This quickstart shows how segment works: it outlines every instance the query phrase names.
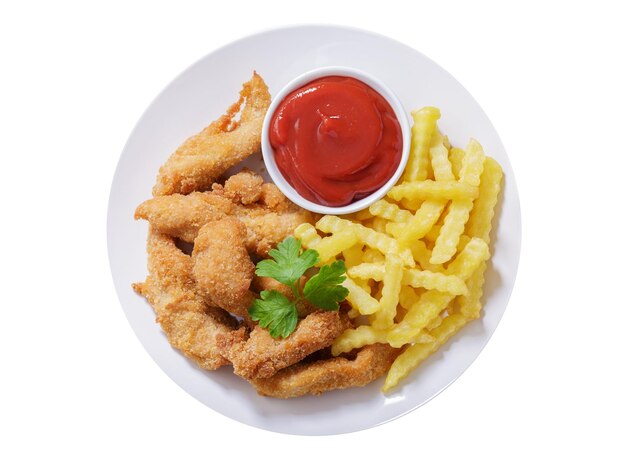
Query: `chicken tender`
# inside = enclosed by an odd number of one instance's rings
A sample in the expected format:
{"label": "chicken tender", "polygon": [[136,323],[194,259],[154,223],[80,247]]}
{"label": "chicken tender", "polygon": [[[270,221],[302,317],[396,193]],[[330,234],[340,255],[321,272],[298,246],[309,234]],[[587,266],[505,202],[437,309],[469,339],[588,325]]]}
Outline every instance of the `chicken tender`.
{"label": "chicken tender", "polygon": [[233,364],[235,373],[247,379],[264,378],[270,377],[280,370],[300,361],[308,355],[323,348],[330,346],[336,337],[352,325],[346,315],[333,311],[323,311],[319,310],[300,320],[294,332],[286,338],[280,339],[273,339],[268,331],[258,326],[252,331],[248,340],[243,342],[233,344],[230,349],[229,358]]}
{"label": "chicken tender", "polygon": [[356,359],[351,360],[342,356],[324,360],[295,364],[280,371],[270,378],[258,378],[251,381],[260,395],[282,398],[292,398],[310,394],[317,395],[327,391],[352,387],[361,387],[371,382],[386,373],[401,350],[393,348],[387,344],[374,344],[363,347],[356,355]]}
{"label": "chicken tender", "polygon": [[245,328],[237,329],[237,321],[224,310],[208,306],[198,294],[192,274],[192,259],[176,247],[173,239],[156,231],[151,227],[148,238],[148,263],[149,275],[144,283],[132,284],[135,291],[145,297],[154,309],[157,319],[172,346],[178,349],[204,369],[213,370],[229,363],[226,356],[232,343],[245,338]]}
{"label": "chicken tender", "polygon": [[[261,77],[255,72],[251,80],[244,84],[238,101],[229,108],[226,113],[199,133],[186,140],[169,158],[159,171],[156,184],[153,189],[153,196],[170,195],[176,193],[187,194],[191,192],[208,190],[215,181],[228,169],[260,150],[261,131],[265,114],[270,104],[271,99],[267,86]],[[234,119],[241,109],[240,121]]]}
{"label": "chicken tender", "polygon": [[270,212],[268,213],[253,213],[243,212],[237,216],[245,225],[248,231],[248,235],[246,245],[250,251],[255,253],[262,257],[266,258],[270,250],[274,248],[287,237],[292,236],[296,227],[303,223],[312,223],[312,216],[309,212],[300,210],[300,211],[281,213]]}
{"label": "chicken tender", "polygon": [[151,199],[139,205],[135,212],[134,219],[144,219],[149,221],[158,231],[188,242],[193,242],[201,228],[208,222],[219,220],[232,213],[235,206],[231,200],[218,194],[198,192],[193,192],[188,195],[175,194]]}
{"label": "chicken tender", "polygon": [[255,297],[254,293],[249,290],[254,275],[255,267],[248,254],[245,247],[247,233],[245,225],[235,218],[229,217],[216,221],[210,222],[203,226],[195,240],[192,256],[193,264],[192,272],[200,293],[211,305],[217,306],[236,315],[250,319],[247,312]]}
{"label": "chicken tender", "polygon": [[178,194],[155,197],[139,205],[135,213],[135,219],[146,219],[159,231],[187,242],[193,242],[197,236],[199,229],[207,223],[221,219],[228,215],[236,217],[244,223],[247,229],[246,246],[247,251],[266,258],[270,249],[275,248],[277,244],[292,234],[296,227],[302,223],[312,223],[314,219],[312,214],[290,202],[277,188],[274,184],[266,183],[259,186],[262,181],[261,177],[251,171],[244,171],[229,178],[224,185],[213,185],[213,192],[193,192],[187,195]]}

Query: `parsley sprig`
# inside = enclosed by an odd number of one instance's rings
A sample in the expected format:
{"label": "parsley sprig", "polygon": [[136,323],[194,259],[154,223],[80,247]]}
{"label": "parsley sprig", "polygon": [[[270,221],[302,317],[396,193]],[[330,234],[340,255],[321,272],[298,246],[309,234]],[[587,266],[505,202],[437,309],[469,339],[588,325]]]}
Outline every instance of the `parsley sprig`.
{"label": "parsley sprig", "polygon": [[340,260],[321,267],[318,273],[311,277],[301,289],[300,279],[308,269],[316,265],[320,259],[317,251],[309,249],[302,251],[300,241],[292,237],[288,237],[275,248],[268,253],[272,259],[262,260],[256,266],[256,275],[273,278],[290,288],[294,297],[293,301],[276,290],[264,291],[260,293],[260,299],[256,299],[248,311],[252,319],[258,321],[260,326],[268,329],[271,336],[275,338],[289,336],[294,330],[298,321],[297,305],[305,300],[324,310],[337,310],[340,302],[348,296],[348,290],[340,284],[345,280],[346,268],[344,262]]}

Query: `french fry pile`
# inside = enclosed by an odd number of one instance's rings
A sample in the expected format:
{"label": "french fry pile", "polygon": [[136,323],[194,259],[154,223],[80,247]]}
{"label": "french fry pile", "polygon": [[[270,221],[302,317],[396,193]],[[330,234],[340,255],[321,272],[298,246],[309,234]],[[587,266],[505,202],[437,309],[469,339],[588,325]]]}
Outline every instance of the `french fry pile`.
{"label": "french fry pile", "polygon": [[335,340],[332,350],[334,356],[372,343],[387,343],[394,347],[404,349],[389,370],[383,389],[389,391],[468,322],[479,317],[486,264],[490,256],[489,248],[491,224],[500,189],[502,169],[494,159],[485,156],[481,145],[472,138],[464,150],[452,147],[436,125],[441,113],[435,107],[426,107],[412,113],[414,121],[410,156],[403,178],[389,192],[385,198],[349,218],[326,215],[313,226],[309,224],[300,225],[295,232],[304,247],[319,251],[321,265],[339,258],[344,259],[347,269],[347,277],[343,285],[350,291],[347,300],[352,308],[350,315],[367,324],[346,331]]}

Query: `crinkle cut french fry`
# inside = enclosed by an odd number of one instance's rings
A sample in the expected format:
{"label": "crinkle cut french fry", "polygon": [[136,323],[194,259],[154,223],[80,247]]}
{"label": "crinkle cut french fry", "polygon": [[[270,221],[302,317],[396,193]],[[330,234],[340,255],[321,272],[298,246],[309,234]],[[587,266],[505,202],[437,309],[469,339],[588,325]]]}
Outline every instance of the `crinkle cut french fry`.
{"label": "crinkle cut french fry", "polygon": [[478,187],[465,183],[454,181],[438,181],[426,180],[418,182],[407,182],[394,186],[389,192],[387,196],[396,201],[406,198],[413,200],[429,200],[427,199],[440,200],[475,199],[478,195]]}
{"label": "crinkle cut french fry", "polygon": [[384,263],[385,257],[380,251],[368,247],[364,250],[363,259],[363,263]]}
{"label": "crinkle cut french fry", "polygon": [[[434,264],[441,264],[450,260],[456,252],[460,237],[468,220],[472,206],[472,200],[467,199],[453,201],[449,206],[447,214],[445,218],[443,226],[436,241],[430,262]],[[474,186],[479,186],[485,158],[482,147],[476,140],[471,139],[469,143],[465,154],[463,158],[461,169],[459,173],[459,181]]]}
{"label": "crinkle cut french fry", "polygon": [[465,281],[474,273],[481,263],[489,259],[490,254],[488,245],[485,241],[479,238],[472,238],[465,246],[461,252],[457,256],[448,266],[446,273],[450,275],[455,275]]}
{"label": "crinkle cut french fry", "polygon": [[440,314],[432,320],[429,323],[425,328],[426,328],[426,330],[430,331],[438,327],[442,323],[443,319],[442,315]]}
{"label": "crinkle cut french fry", "polygon": [[294,229],[294,234],[296,238],[300,239],[301,245],[305,248],[310,249],[314,249],[319,243],[322,239],[317,232],[314,226],[308,223],[303,223]]}
{"label": "crinkle cut french fry", "polygon": [[[402,308],[408,311],[419,301],[419,296],[414,288],[408,285],[403,285],[400,294],[400,304]],[[441,315],[437,315],[426,327],[426,330],[431,330],[437,327],[441,324],[442,319]],[[422,340],[415,342],[428,342],[433,340],[432,336],[431,336],[423,331],[417,337],[423,337]]]}
{"label": "crinkle cut french fry", "polygon": [[[484,168],[481,178],[479,198],[474,203],[474,207],[471,213],[466,228],[467,233],[473,236],[478,237],[489,243],[493,216],[501,186],[502,174],[502,169],[496,161],[489,157],[485,159]],[[483,293],[484,275],[487,265],[484,261],[467,282],[469,293],[458,298],[461,313],[471,319],[478,318],[482,307],[481,298]]]}
{"label": "crinkle cut french fry", "polygon": [[336,356],[345,352],[349,352],[353,349],[362,347],[366,345],[377,343],[382,343],[386,342],[386,331],[375,329],[374,327],[367,325],[363,325],[353,329],[346,330],[338,337],[334,341],[331,348],[332,355]]}
{"label": "crinkle cut french fry", "polygon": [[466,233],[472,237],[479,237],[489,244],[490,238],[490,234],[494,212],[501,186],[501,182],[503,174],[500,166],[496,161],[489,157],[487,157],[484,163],[484,169],[481,177],[480,190],[480,194],[478,198],[475,202],[466,227]]}
{"label": "crinkle cut french fry", "polygon": [[371,219],[373,216],[370,212],[369,208],[360,211],[355,214],[354,213],[353,219],[355,220],[362,221]]}
{"label": "crinkle cut french fry", "polygon": [[455,180],[448,157],[448,151],[444,144],[442,134],[436,129],[433,134],[429,151],[434,177],[436,181],[451,181]]}
{"label": "crinkle cut french fry", "polygon": [[396,254],[391,253],[386,256],[385,270],[383,278],[383,282],[382,295],[379,303],[381,308],[376,312],[372,325],[375,329],[385,329],[389,328],[393,325],[396,312],[396,308],[398,304],[403,275],[403,262]]}
{"label": "crinkle cut french fry", "polygon": [[[403,271],[401,285],[409,285],[415,288],[425,288],[431,290],[437,290],[455,295],[461,295],[467,293],[467,289],[465,283],[458,277],[435,272],[419,270],[420,269],[407,269]],[[363,263],[348,270],[348,274],[351,278],[372,279],[376,281],[384,281],[384,277],[386,273],[386,266],[381,263]]]}
{"label": "crinkle cut french fry", "polygon": [[439,236],[442,226],[442,225],[435,224],[424,236],[424,240],[425,239],[432,242],[436,241]]}
{"label": "crinkle cut french fry", "polygon": [[[380,330],[368,325],[363,325],[353,329],[349,329],[343,332],[340,336],[336,338],[332,345],[331,350],[332,355],[336,356],[367,345],[377,343],[387,343],[386,330]],[[436,341],[430,332],[425,331],[416,337],[416,343],[426,343]]]}
{"label": "crinkle cut french fry", "polygon": [[420,240],[413,242],[411,246],[411,251],[414,258],[422,269],[434,272],[442,272],[444,269],[443,265],[434,265],[430,263],[431,254],[432,254],[431,250],[427,247],[424,241]]}
{"label": "crinkle cut french fry", "polygon": [[462,166],[459,175],[459,181],[474,186],[479,186],[481,176],[484,166],[485,157],[482,146],[474,139],[470,139],[462,162]]}
{"label": "crinkle cut french fry", "polygon": [[415,199],[403,198],[398,201],[402,208],[414,212],[418,210],[421,206],[423,202],[423,200]]}
{"label": "crinkle cut french fry", "polygon": [[410,220],[406,223],[391,223],[387,224],[387,231],[397,238],[401,247],[410,247],[412,243],[420,239],[429,231],[439,218],[447,202],[440,200],[429,201],[424,202],[420,208]]}
{"label": "crinkle cut french fry", "polygon": [[321,231],[328,233],[333,233],[353,227],[360,241],[366,245],[377,250],[386,255],[390,253],[398,253],[404,264],[410,267],[414,267],[415,263],[409,249],[400,250],[399,246],[396,240],[384,234],[375,231],[360,224],[331,215],[325,215],[316,223],[316,227]]}
{"label": "crinkle cut french fry", "polygon": [[460,312],[469,319],[475,319],[480,317],[480,312],[482,307],[481,298],[483,293],[484,275],[486,268],[486,262],[483,262],[476,270],[468,280],[467,283],[468,293],[463,296],[459,296],[457,300],[460,307]]}
{"label": "crinkle cut french fry", "polygon": [[379,310],[380,306],[379,302],[375,299],[365,290],[359,286],[351,279],[347,277],[342,284],[348,291],[347,300],[353,308],[357,309],[361,314],[366,315],[372,314]]}
{"label": "crinkle cut french fry", "polygon": [[356,233],[351,227],[342,231],[339,231],[330,236],[324,237],[315,245],[315,249],[319,254],[319,260],[318,265],[323,265],[343,251],[358,243],[358,237]]}
{"label": "crinkle cut french fry", "polygon": [[450,150],[452,148],[447,135],[443,135],[443,145],[447,148],[445,149]]}
{"label": "crinkle cut french fry", "polygon": [[472,200],[458,200],[451,203],[448,208],[448,213],[445,218],[438,237],[437,237],[430,261],[433,264],[442,264],[450,260],[456,252],[459,241],[472,208]]}
{"label": "crinkle cut french fry", "polygon": [[458,277],[453,275],[451,276],[440,273],[420,270],[416,269],[412,269],[404,271],[403,283],[416,287],[420,287],[432,290],[437,290],[450,293],[454,295],[461,295],[467,293],[467,288],[464,282]]}
{"label": "crinkle cut french fry", "polygon": [[371,222],[371,229],[372,229],[377,232],[382,234],[386,233],[386,226],[387,222],[388,221],[383,218],[379,217],[374,217]]}
{"label": "crinkle cut french fry", "polygon": [[452,147],[449,152],[449,160],[451,164],[452,170],[456,178],[460,178],[460,173],[465,152],[463,149]]}
{"label": "crinkle cut french fry", "polygon": [[433,290],[429,290],[422,294],[419,301],[409,310],[403,319],[388,332],[388,343],[395,347],[400,347],[407,343],[411,343],[420,332],[448,306],[454,295]]}
{"label": "crinkle cut french fry", "polygon": [[402,308],[408,310],[415,304],[419,301],[419,296],[415,288],[414,288],[406,284],[402,286],[399,297],[399,303]]}
{"label": "crinkle cut french fry", "polygon": [[349,268],[347,274],[352,278],[368,279],[372,279],[378,282],[382,281],[385,272],[385,268],[384,261],[380,263],[362,263],[356,266]]}
{"label": "crinkle cut french fry", "polygon": [[411,144],[411,150],[409,158],[403,178],[410,181],[426,179],[427,175],[428,155],[432,135],[436,128],[436,122],[440,117],[440,110],[434,107],[425,107],[418,111],[412,112],[414,123],[412,127]]}
{"label": "crinkle cut french fry", "polygon": [[408,222],[411,218],[413,214],[409,211],[401,208],[397,205],[384,200],[381,200],[376,202],[369,207],[369,212],[373,215],[383,218],[390,221],[403,223]]}
{"label": "crinkle cut french fry", "polygon": [[[455,296],[435,290],[427,290],[420,298],[419,302],[407,312],[403,320],[390,330],[388,336],[390,345],[398,347],[411,342],[415,336],[444,310]],[[489,250],[487,244],[479,238],[473,238],[450,264],[447,270],[447,274],[455,275],[466,281],[473,273],[489,256]]]}
{"label": "crinkle cut french fry", "polygon": [[363,263],[363,246],[360,244],[356,244],[343,250],[343,256],[345,263],[346,267],[349,268],[356,266]]}
{"label": "crinkle cut french fry", "polygon": [[414,344],[403,352],[393,363],[388,373],[382,390],[386,392],[394,387],[424,360],[434,353],[467,323],[467,319],[460,314],[454,314],[445,318],[440,326],[431,331],[431,335],[435,338],[434,342]]}

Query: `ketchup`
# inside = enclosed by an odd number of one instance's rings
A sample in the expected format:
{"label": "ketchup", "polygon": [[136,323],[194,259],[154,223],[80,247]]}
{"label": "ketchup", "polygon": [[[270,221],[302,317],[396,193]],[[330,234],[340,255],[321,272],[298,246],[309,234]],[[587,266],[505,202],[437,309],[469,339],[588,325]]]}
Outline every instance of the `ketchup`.
{"label": "ketchup", "polygon": [[330,76],[315,80],[287,95],[274,112],[270,126],[270,142],[274,152],[276,163],[282,174],[301,196],[312,202],[335,207],[347,205],[372,193],[385,184],[392,176],[400,163],[403,144],[400,124],[391,106],[379,93],[363,82],[352,77]]}

